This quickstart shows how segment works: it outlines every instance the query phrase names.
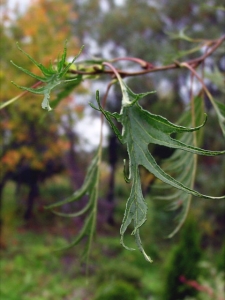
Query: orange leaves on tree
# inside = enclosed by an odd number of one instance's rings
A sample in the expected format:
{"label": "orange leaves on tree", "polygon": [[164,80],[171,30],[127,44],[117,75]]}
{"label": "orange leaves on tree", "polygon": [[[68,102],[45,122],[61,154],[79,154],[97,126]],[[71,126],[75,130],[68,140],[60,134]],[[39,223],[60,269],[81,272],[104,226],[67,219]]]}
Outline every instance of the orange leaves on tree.
{"label": "orange leaves on tree", "polygon": [[[72,32],[71,21],[77,16],[72,11],[71,6],[62,0],[50,1],[41,0],[31,1],[27,10],[24,14],[15,16],[15,21],[6,28],[2,27],[3,33],[3,49],[2,56],[3,62],[0,77],[4,91],[0,95],[0,100],[4,101],[19,93],[9,81],[14,80],[19,84],[26,86],[30,86],[35,82],[25,74],[23,74],[10,64],[10,59],[35,73],[38,74],[38,68],[31,63],[25,56],[19,53],[14,42],[19,42],[20,46],[33,57],[39,61],[44,65],[48,66],[52,60],[57,59],[61,53],[63,44],[68,40],[68,56],[75,56],[79,49],[77,41],[73,36]],[[25,164],[32,169],[39,170],[44,170],[48,162],[51,161],[58,163],[62,156],[69,146],[68,141],[62,141],[58,133],[58,124],[62,114],[66,112],[58,109],[51,115],[47,115],[43,116],[43,111],[40,105],[39,96],[28,94],[17,103],[1,111],[1,129],[3,133],[0,139],[3,149],[0,161],[3,165],[4,173],[14,171],[20,165]]]}
{"label": "orange leaves on tree", "polygon": [[3,173],[7,171],[14,171],[17,166],[19,162],[21,157],[19,152],[15,150],[8,150],[5,155],[2,157],[1,161]]}
{"label": "orange leaves on tree", "polygon": [[[70,5],[61,0],[54,1],[48,2],[44,0],[39,0],[32,3],[26,14],[18,20],[18,25],[22,33],[23,37],[27,42],[27,46],[24,50],[30,53],[32,57],[38,58],[42,57],[42,63],[44,64],[50,61],[53,57],[57,58],[61,50],[61,46],[66,39],[69,39],[71,44],[71,50],[70,54],[75,55],[77,49],[76,45],[75,40],[72,39],[71,20],[75,17],[71,12],[72,10]],[[41,50],[45,53],[40,53]]]}

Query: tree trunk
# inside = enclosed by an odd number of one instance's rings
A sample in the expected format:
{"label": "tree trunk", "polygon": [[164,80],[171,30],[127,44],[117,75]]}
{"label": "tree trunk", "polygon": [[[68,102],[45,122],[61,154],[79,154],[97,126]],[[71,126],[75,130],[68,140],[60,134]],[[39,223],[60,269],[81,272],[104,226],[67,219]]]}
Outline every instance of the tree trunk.
{"label": "tree trunk", "polygon": [[32,182],[29,187],[30,188],[27,200],[27,205],[26,210],[24,215],[24,219],[27,221],[31,219],[32,217],[33,210],[34,206],[35,199],[39,194],[39,188],[37,182]]}
{"label": "tree trunk", "polygon": [[115,223],[114,217],[115,199],[115,177],[116,165],[118,157],[117,148],[117,138],[115,135],[111,135],[109,139],[108,156],[109,154],[109,162],[111,170],[109,182],[109,187],[108,194],[106,199],[108,203],[110,208],[107,220],[108,224],[112,225],[112,227]]}
{"label": "tree trunk", "polygon": [[2,203],[3,199],[2,198],[3,194],[3,190],[8,179],[8,175],[5,176],[4,175],[2,179],[1,177],[0,186],[0,249],[4,249],[6,246],[6,242],[4,240],[2,232],[3,230],[3,218],[2,214],[3,202]]}

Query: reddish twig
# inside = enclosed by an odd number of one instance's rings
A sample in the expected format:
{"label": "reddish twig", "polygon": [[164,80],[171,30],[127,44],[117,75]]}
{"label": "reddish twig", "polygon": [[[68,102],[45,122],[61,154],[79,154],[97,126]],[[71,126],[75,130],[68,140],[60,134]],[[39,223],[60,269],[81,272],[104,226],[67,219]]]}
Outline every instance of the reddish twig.
{"label": "reddish twig", "polygon": [[[181,62],[179,64],[176,62],[173,63],[165,66],[155,67],[150,63],[146,61],[137,58],[129,57],[124,57],[113,59],[112,62],[114,62],[120,60],[129,60],[138,63],[143,67],[147,69],[144,70],[135,72],[128,72],[118,69],[115,70],[120,74],[121,77],[125,77],[136,76],[162,71],[181,68],[181,66],[185,64],[191,66],[192,68],[196,68],[220,46],[225,40],[225,35],[220,38],[215,40],[208,41],[208,39],[203,45],[210,47],[211,47],[211,49],[199,57],[187,61]],[[103,70],[96,69],[96,70],[90,72],[82,71],[76,70],[78,71],[71,71],[71,73],[76,74],[88,75],[107,74],[115,74],[114,70],[107,70],[103,69]]]}

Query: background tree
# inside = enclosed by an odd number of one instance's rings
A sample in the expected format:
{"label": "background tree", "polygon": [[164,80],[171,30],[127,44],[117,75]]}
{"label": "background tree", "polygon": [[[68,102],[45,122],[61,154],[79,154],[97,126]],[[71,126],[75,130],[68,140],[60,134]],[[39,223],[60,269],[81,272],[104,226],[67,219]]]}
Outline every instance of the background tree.
{"label": "background tree", "polygon": [[[1,128],[1,143],[2,147],[1,160],[2,169],[1,174],[1,191],[7,180],[12,179],[17,183],[18,187],[22,184],[26,184],[30,190],[29,192],[25,218],[30,218],[35,197],[38,195],[38,183],[58,172],[61,172],[65,167],[65,162],[63,158],[65,151],[69,149],[70,142],[60,137],[59,132],[59,126],[62,116],[67,111],[58,109],[55,114],[43,115],[39,103],[41,97],[27,95],[25,99],[1,112],[2,119]],[[15,63],[19,63],[23,62],[24,66],[33,70],[34,66],[21,54],[20,56],[16,50],[15,40],[21,46],[45,64],[49,64],[53,57],[58,56],[66,39],[69,39],[69,54],[76,51],[77,40],[72,37],[70,22],[71,19],[77,16],[71,12],[71,7],[62,1],[52,2],[48,2],[40,0],[33,3],[23,15],[14,15],[14,19],[9,19],[10,15],[6,9],[5,14],[5,21],[8,25],[1,24],[1,29],[3,41],[1,48],[1,67],[1,101],[11,98],[16,89],[11,83],[10,79],[14,78],[17,83],[24,85],[31,85],[35,82],[26,75],[21,75],[10,63],[10,59]],[[75,103],[72,110],[76,110]],[[60,11],[57,9],[60,5]],[[36,68],[35,72],[39,72]]]}

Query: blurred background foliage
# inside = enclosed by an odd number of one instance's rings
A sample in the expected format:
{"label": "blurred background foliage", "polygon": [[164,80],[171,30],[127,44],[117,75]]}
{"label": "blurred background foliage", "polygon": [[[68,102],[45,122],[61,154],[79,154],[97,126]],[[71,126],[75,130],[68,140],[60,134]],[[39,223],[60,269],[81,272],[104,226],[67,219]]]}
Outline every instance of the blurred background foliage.
{"label": "blurred background foliage", "polygon": [[[61,252],[53,252],[73,239],[79,230],[83,220],[79,218],[69,220],[58,217],[44,210],[43,206],[65,198],[81,185],[95,146],[89,137],[95,135],[90,128],[98,116],[88,108],[88,101],[94,101],[96,88],[103,96],[109,77],[103,76],[94,82],[85,81],[56,107],[52,113],[42,111],[40,97],[29,94],[1,111],[1,180],[0,185],[1,203],[1,299],[17,300],[36,299],[41,300],[60,299],[69,300],[154,299],[158,300],[173,299],[223,299],[224,261],[224,201],[193,199],[190,218],[184,228],[172,240],[164,239],[173,227],[174,212],[166,211],[167,201],[152,201],[149,192],[149,186],[154,179],[151,175],[143,173],[143,183],[149,208],[148,219],[141,232],[146,249],[155,262],[151,265],[145,262],[140,253],[124,250],[119,243],[119,230],[128,193],[127,185],[124,181],[122,159],[125,155],[125,150],[120,148],[109,129],[104,151],[101,178],[97,236],[90,261],[89,284],[86,284],[85,268],[80,259],[82,252],[82,244],[73,249]],[[81,46],[86,45],[79,59],[84,60],[93,56],[107,59],[128,56],[139,57],[157,66],[171,63],[175,59],[189,59],[201,54],[202,48],[194,54],[187,52],[197,45],[198,39],[216,39],[222,35],[225,24],[225,13],[220,0],[200,1],[181,1],[103,0],[42,0],[30,1],[26,5],[19,1],[15,7],[10,0],[1,1],[1,64],[0,75],[1,89],[0,98],[2,102],[14,97],[21,92],[11,84],[11,79],[22,86],[30,86],[36,82],[10,64],[11,60],[38,75],[38,71],[17,49],[16,42],[35,59],[45,65],[54,60],[62,53],[64,41],[68,39],[68,54],[70,58],[77,54]],[[136,93],[154,90],[158,92],[146,98],[142,104],[145,108],[176,122],[189,101],[190,76],[187,71],[178,70],[155,73],[126,80]],[[223,157],[200,157],[196,185],[197,189],[205,194],[216,195],[225,194],[224,181],[225,162]],[[225,72],[224,44],[205,63],[205,75],[209,78],[206,85],[217,100],[224,101],[224,96],[221,91],[221,77]],[[213,150],[224,150],[224,141],[214,112],[207,98],[205,98],[205,109],[209,116],[204,131],[204,139],[202,147]],[[107,105],[109,110],[120,110],[120,91],[114,86],[110,92]],[[171,153],[157,148],[152,150],[158,160],[168,157]],[[82,207],[83,203],[63,206],[64,213]],[[182,30],[195,41],[175,38]],[[122,64],[117,65],[135,71],[131,63]],[[199,92],[199,85],[194,81],[195,92]],[[73,90],[73,86],[67,86],[68,92]],[[132,239],[128,236],[126,241],[132,243]],[[192,265],[192,275],[187,269]],[[56,90],[55,99],[61,91]],[[188,280],[196,282],[192,286]],[[169,290],[168,285],[174,288]]]}

